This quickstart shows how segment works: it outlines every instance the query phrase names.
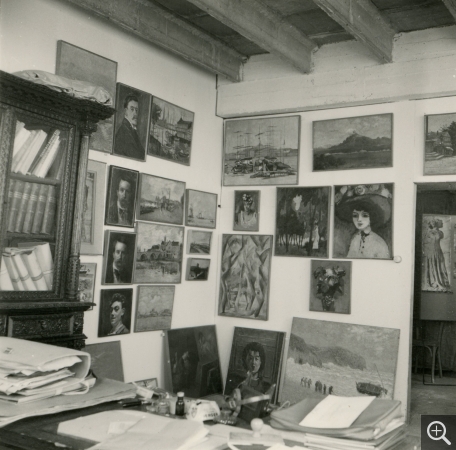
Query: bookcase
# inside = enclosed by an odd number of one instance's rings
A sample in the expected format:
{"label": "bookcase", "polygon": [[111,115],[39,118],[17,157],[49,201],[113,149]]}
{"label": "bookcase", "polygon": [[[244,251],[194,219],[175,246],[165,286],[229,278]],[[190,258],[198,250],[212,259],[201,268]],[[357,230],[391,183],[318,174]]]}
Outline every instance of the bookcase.
{"label": "bookcase", "polygon": [[109,118],[115,110],[87,99],[76,98],[69,95],[4,72],[0,71],[0,248],[1,252],[0,271],[0,335],[34,340],[79,349],[84,347],[83,314],[93,303],[78,301],[79,254],[90,135],[95,131],[97,122]]}

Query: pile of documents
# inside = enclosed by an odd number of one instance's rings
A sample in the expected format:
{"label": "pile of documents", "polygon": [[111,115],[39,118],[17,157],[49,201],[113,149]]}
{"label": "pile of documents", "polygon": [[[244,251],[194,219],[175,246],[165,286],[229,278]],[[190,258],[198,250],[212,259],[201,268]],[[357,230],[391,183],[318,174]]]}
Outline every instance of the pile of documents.
{"label": "pile of documents", "polygon": [[354,450],[358,449],[387,450],[397,446],[406,439],[405,420],[401,413],[401,401],[382,399],[370,396],[356,397],[342,397],[330,395],[322,400],[318,398],[308,398],[287,409],[276,411],[271,414],[271,426],[277,429],[297,432],[303,439],[295,439],[305,443],[307,448],[322,450]]}
{"label": "pile of documents", "polygon": [[111,383],[112,380],[106,380],[102,383],[89,375],[90,365],[90,354],[81,351],[24,340],[6,337],[0,337],[0,426],[29,416],[54,413],[65,410],[80,408],[105,401],[116,400],[135,396],[134,387],[129,387],[123,383]]}

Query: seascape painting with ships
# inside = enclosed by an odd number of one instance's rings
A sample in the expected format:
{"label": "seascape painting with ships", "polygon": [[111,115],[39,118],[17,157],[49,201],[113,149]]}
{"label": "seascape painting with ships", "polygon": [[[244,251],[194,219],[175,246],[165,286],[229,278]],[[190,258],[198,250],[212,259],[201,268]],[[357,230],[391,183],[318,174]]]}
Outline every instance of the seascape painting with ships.
{"label": "seascape painting with ships", "polygon": [[190,189],[186,189],[186,217],[185,224],[189,226],[207,228],[216,228],[217,202],[217,194]]}
{"label": "seascape painting with ships", "polygon": [[305,398],[312,397],[323,397],[327,395],[351,396],[372,395],[382,398],[393,399],[398,352],[400,330],[396,329],[308,319],[294,317],[293,321],[287,358],[285,378],[280,402],[288,400],[292,403],[296,403]]}
{"label": "seascape painting with ships", "polygon": [[281,117],[225,121],[224,165],[223,174],[223,186],[268,185],[294,185],[298,183],[300,128],[300,116]]}

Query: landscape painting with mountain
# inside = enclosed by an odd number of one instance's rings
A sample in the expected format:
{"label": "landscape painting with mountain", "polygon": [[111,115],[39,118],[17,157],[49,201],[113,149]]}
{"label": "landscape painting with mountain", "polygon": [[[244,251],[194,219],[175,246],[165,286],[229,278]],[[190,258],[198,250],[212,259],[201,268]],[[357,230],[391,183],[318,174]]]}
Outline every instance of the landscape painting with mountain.
{"label": "landscape painting with mountain", "polygon": [[375,115],[318,121],[313,121],[313,171],[341,170],[374,168],[393,167],[392,156],[392,114]]}

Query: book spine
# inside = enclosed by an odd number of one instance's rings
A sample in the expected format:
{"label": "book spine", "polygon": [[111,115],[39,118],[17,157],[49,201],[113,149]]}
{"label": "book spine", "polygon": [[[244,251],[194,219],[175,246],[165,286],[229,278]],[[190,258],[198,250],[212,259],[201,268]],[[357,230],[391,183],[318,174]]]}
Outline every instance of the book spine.
{"label": "book spine", "polygon": [[41,268],[34,250],[33,248],[30,252],[22,253],[20,255],[26,267],[30,277],[38,291],[44,291],[49,290]]}
{"label": "book spine", "polygon": [[31,145],[27,151],[25,156],[23,160],[19,165],[16,172],[26,175],[32,163],[37,155],[42,149],[43,144],[47,136],[46,132],[42,130],[39,130],[36,136]]}
{"label": "book spine", "polygon": [[10,180],[8,191],[7,210],[7,231],[8,229],[9,223],[9,219],[11,215],[12,201],[14,197],[14,192],[15,188],[16,180]]}
{"label": "book spine", "polygon": [[55,145],[58,141],[58,137],[60,133],[60,130],[56,129],[51,136],[42,152],[39,153],[35,159],[30,167],[29,172],[37,176],[40,176],[40,171],[44,163],[53,150]]}
{"label": "book spine", "polygon": [[4,261],[8,272],[8,273],[13,285],[15,291],[24,291],[25,289],[11,255],[7,252],[3,254]]}
{"label": "book spine", "polygon": [[24,219],[24,220],[21,232],[25,233],[30,233],[32,228],[34,216],[37,208],[38,198],[41,185],[37,183],[32,183],[32,187],[30,195],[26,209],[26,213]]}
{"label": "book spine", "polygon": [[13,157],[18,153],[31,134],[31,131],[28,130],[22,127],[19,132],[15,135],[15,138],[13,148]]}
{"label": "book spine", "polygon": [[41,226],[41,233],[46,234],[50,234],[53,230],[54,226],[54,222],[56,210],[56,204],[57,200],[56,195],[56,190],[55,186],[50,186],[49,189]]}
{"label": "book spine", "polygon": [[33,282],[23,261],[20,254],[12,254],[12,259],[19,275],[20,279],[23,284],[26,291],[36,291],[37,289],[34,282]]}
{"label": "book spine", "polygon": [[54,267],[52,255],[50,245],[48,242],[18,242],[17,245],[19,249],[28,248],[33,248],[37,258],[47,284],[50,291],[53,285],[53,275]]}
{"label": "book spine", "polygon": [[1,257],[0,278],[0,291],[11,291],[16,290],[14,287],[8,271],[4,256]]}
{"label": "book spine", "polygon": [[49,185],[42,184],[39,191],[35,214],[33,218],[33,221],[31,229],[31,233],[34,234],[40,233],[47,199],[48,194],[49,190]]}
{"label": "book spine", "polygon": [[16,219],[14,227],[14,232],[21,232],[22,230],[24,220],[27,206],[30,195],[32,184],[24,181],[24,187],[23,191],[19,205]]}
{"label": "book spine", "polygon": [[18,120],[16,121],[15,136],[17,136],[18,135],[20,131],[24,128],[25,124],[24,122]]}
{"label": "book spine", "polygon": [[34,141],[38,133],[38,130],[32,130],[29,134],[27,140],[23,144],[17,151],[15,154],[13,151],[12,170],[13,172],[17,172],[20,165],[23,161],[27,154],[29,148]]}

